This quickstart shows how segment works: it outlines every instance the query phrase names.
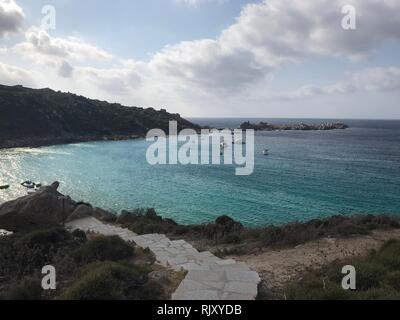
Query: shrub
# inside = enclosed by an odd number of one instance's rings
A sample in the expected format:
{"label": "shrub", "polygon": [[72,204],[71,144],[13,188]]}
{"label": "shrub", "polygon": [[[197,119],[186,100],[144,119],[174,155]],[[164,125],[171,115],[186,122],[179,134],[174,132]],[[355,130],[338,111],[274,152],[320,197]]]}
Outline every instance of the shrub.
{"label": "shrub", "polygon": [[378,263],[373,262],[369,259],[361,263],[355,265],[356,269],[357,281],[357,290],[361,290],[361,291],[379,287],[387,272],[387,269],[382,265]]}
{"label": "shrub", "polygon": [[[341,262],[337,261],[327,266],[319,271],[311,271],[301,280],[289,285],[286,289],[289,299],[328,299],[332,300],[343,299],[364,299],[362,300],[393,299],[400,300],[400,269],[399,271],[400,244],[400,240],[390,240],[385,243],[380,250],[371,252],[367,257],[351,259]],[[341,270],[342,265],[354,265],[356,269],[356,283],[357,289],[353,291],[346,291],[340,287],[343,277]],[[323,287],[323,279],[325,279],[325,290]]]}
{"label": "shrub", "polygon": [[37,278],[27,277],[20,281],[18,284],[11,288],[9,292],[5,295],[5,299],[10,300],[41,300],[42,296],[42,292],[41,281]]}
{"label": "shrub", "polygon": [[400,271],[395,271],[388,273],[384,280],[384,284],[400,292]]}
{"label": "shrub", "polygon": [[100,236],[86,243],[77,250],[75,251],[74,256],[75,260],[80,263],[88,263],[98,261],[103,261],[108,260],[113,261],[117,261],[129,258],[133,256],[134,248],[117,236],[113,236],[109,237]]}
{"label": "shrub", "polygon": [[31,274],[40,269],[47,264],[56,264],[63,256],[68,255],[70,251],[80,246],[65,229],[59,228],[52,229],[37,231],[20,236],[16,235],[7,239],[0,239],[0,273],[12,278]]}
{"label": "shrub", "polygon": [[351,292],[343,290],[340,284],[333,282],[329,280],[314,276],[312,276],[302,281],[300,285],[295,285],[288,288],[287,293],[287,299],[292,300],[348,300],[351,296]]}
{"label": "shrub", "polygon": [[79,280],[68,289],[66,291],[62,297],[68,300],[111,300],[134,299],[140,299],[148,292],[143,289],[147,281],[147,273],[133,266],[129,266],[114,262],[106,261],[108,262],[100,262],[89,265],[84,270],[82,278]]}
{"label": "shrub", "polygon": [[393,269],[395,269],[399,270],[400,268],[400,241],[396,240],[389,240],[389,241],[385,243],[381,250],[380,250],[376,256],[376,258],[384,264]]}

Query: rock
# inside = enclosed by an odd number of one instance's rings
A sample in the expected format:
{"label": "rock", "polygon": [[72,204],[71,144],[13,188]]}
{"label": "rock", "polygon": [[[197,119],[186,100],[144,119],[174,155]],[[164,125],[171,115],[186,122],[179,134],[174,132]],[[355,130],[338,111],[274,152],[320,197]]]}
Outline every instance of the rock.
{"label": "rock", "polygon": [[85,204],[81,204],[76,207],[76,208],[72,213],[67,219],[67,223],[68,222],[89,217],[91,217],[93,214],[93,208],[90,206]]}
{"label": "rock", "polygon": [[98,219],[107,222],[115,222],[117,218],[116,215],[112,214],[112,213],[97,207],[93,209],[93,216]]}
{"label": "rock", "polygon": [[148,279],[159,283],[167,283],[169,278],[169,275],[167,270],[161,270],[157,271],[154,271],[149,273],[148,275]]}
{"label": "rock", "polygon": [[345,124],[341,123],[333,123],[311,124],[300,123],[296,124],[273,124],[265,122],[261,122],[257,124],[254,124],[249,122],[245,122],[241,124],[240,129],[245,130],[252,129],[256,131],[263,131],[286,130],[296,130],[307,131],[314,130],[312,131],[323,130],[344,130],[349,128],[349,126]]}
{"label": "rock", "polygon": [[39,227],[49,227],[58,225],[64,222],[71,214],[75,207],[74,202],[68,197],[66,197],[57,191],[60,183],[56,182],[49,186],[43,187],[37,192],[0,205],[0,227],[14,232],[25,231],[36,229]]}

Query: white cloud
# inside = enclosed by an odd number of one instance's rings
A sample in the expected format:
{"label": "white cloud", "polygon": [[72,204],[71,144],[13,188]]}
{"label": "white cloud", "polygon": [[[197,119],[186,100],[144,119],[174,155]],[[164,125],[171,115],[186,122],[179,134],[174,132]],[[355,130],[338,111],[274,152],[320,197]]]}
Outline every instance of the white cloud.
{"label": "white cloud", "polygon": [[74,67],[70,65],[67,61],[63,61],[60,66],[58,72],[58,74],[62,77],[66,78],[70,78],[73,76],[74,68]]}
{"label": "white cloud", "polygon": [[13,85],[20,84],[28,86],[33,86],[35,82],[33,78],[33,74],[32,71],[30,71],[14,66],[6,64],[0,62],[0,83],[2,84],[9,85]]}
{"label": "white cloud", "polygon": [[[40,72],[30,74],[27,70],[10,69],[2,70],[3,78],[10,83],[24,77],[39,77],[41,85],[79,93],[87,96],[145,106],[165,106],[179,112],[190,109],[206,113],[205,109],[214,111],[221,107],[221,114],[237,111],[245,105],[250,109],[248,102],[259,99],[258,106],[263,106],[265,102],[297,100],[303,98],[337,96],[359,92],[394,91],[399,88],[398,68],[378,68],[361,71],[349,76],[349,79],[328,86],[314,85],[304,86],[294,91],[279,93],[267,87],[272,80],[268,78],[283,66],[311,60],[315,57],[352,58],[372,55],[384,42],[400,38],[400,0],[269,0],[245,6],[234,24],[222,32],[218,38],[183,42],[168,46],[152,56],[148,62],[136,61],[132,59],[119,59],[106,51],[81,39],[56,37],[43,30],[33,27],[26,31],[24,42],[16,45],[12,51],[39,64]],[[354,4],[358,13],[358,30],[346,31],[341,28],[341,8],[342,4]]]}
{"label": "white cloud", "polygon": [[[387,40],[400,38],[400,0],[320,0],[316,1],[294,0],[268,0],[258,4],[252,4],[245,6],[235,24],[223,31],[220,37],[213,39],[187,42],[167,47],[161,52],[156,54],[150,63],[155,71],[174,78],[184,83],[191,83],[206,92],[235,91],[260,81],[269,72],[287,63],[300,62],[315,56],[342,57],[356,58],[369,55]],[[346,4],[355,5],[358,15],[358,29],[354,31],[344,30],[341,25],[342,18],[341,7]]]}
{"label": "white cloud", "polygon": [[55,59],[71,59],[79,61],[97,60],[104,61],[108,61],[113,59],[113,56],[109,53],[91,44],[87,43],[80,39],[74,37],[62,38],[50,36],[48,32],[33,26],[25,34],[26,41],[22,43],[17,44],[14,49],[20,54],[28,58],[34,59],[37,63],[53,63]]}
{"label": "white cloud", "polygon": [[14,33],[19,31],[22,25],[24,18],[24,13],[21,7],[16,4],[14,0],[0,0],[0,38],[10,33]]}
{"label": "white cloud", "polygon": [[137,88],[141,83],[141,77],[135,70],[127,68],[120,68],[102,69],[90,67],[76,67],[74,70],[74,76],[76,81],[83,82],[87,82],[99,89],[113,95],[121,95],[125,94],[131,90]]}
{"label": "white cloud", "polygon": [[279,100],[295,100],[303,98],[309,98],[317,96],[330,95],[336,95],[349,94],[359,92],[400,92],[400,67],[389,67],[385,68],[379,67],[374,68],[368,68],[349,75],[349,79],[326,86],[306,85],[292,92],[273,95],[269,98]]}

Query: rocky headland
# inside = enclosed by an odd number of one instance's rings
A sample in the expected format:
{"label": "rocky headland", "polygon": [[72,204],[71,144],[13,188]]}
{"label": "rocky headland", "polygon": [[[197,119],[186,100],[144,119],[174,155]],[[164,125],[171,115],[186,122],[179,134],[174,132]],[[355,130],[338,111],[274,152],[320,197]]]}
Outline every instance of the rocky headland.
{"label": "rocky headland", "polygon": [[0,148],[27,147],[33,147],[80,142],[103,140],[120,140],[144,137],[150,129],[157,128],[167,131],[169,126],[169,121],[177,121],[179,130],[188,128],[199,129],[198,126],[184,119],[178,114],[172,114],[163,109],[158,111],[152,108],[145,109],[136,107],[127,107],[119,104],[90,99],[70,93],[65,93],[48,89],[32,89],[19,86],[8,86],[0,85]]}
{"label": "rocky headland", "polygon": [[317,131],[338,130],[342,130],[347,129],[350,127],[343,123],[333,123],[311,124],[300,123],[290,124],[273,124],[265,122],[261,122],[256,124],[249,122],[243,122],[240,127],[242,130],[251,129],[258,131],[287,131],[291,130],[304,131]]}

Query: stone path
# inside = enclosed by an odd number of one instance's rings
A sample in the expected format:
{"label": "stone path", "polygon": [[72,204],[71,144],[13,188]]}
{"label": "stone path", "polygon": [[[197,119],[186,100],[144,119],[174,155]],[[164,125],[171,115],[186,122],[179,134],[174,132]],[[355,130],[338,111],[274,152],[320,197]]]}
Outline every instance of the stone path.
{"label": "stone path", "polygon": [[234,260],[223,260],[215,256],[209,252],[199,252],[192,246],[184,240],[172,241],[162,234],[151,234],[139,236],[129,230],[111,225],[105,224],[94,218],[86,218],[67,223],[65,226],[71,230],[80,229],[87,232],[89,231],[105,235],[117,235],[126,241],[133,241],[140,247],[150,249],[155,255],[158,262],[163,265],[178,270],[187,270],[188,272],[185,278],[172,296],[172,300],[254,300],[258,292],[258,285],[261,281],[257,272],[251,271],[249,267],[243,262],[237,262]]}

